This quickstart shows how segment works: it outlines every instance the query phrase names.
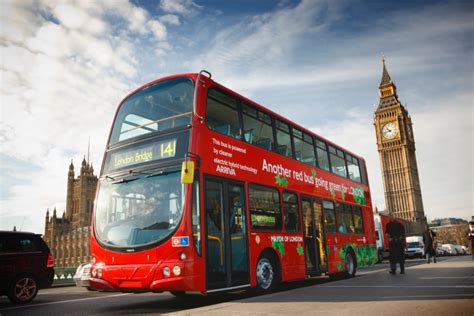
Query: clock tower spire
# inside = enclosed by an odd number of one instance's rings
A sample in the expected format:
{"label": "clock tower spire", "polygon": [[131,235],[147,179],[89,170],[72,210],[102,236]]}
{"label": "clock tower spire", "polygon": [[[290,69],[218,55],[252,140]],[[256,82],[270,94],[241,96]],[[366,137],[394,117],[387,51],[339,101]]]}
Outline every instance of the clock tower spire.
{"label": "clock tower spire", "polygon": [[378,152],[379,152],[383,181],[386,209],[396,216],[406,220],[408,233],[420,233],[424,230],[426,223],[423,207],[415,150],[415,141],[412,129],[412,120],[406,109],[399,100],[396,87],[389,74],[385,63],[385,59],[382,54],[382,76],[379,88],[379,103],[374,114],[374,122]]}

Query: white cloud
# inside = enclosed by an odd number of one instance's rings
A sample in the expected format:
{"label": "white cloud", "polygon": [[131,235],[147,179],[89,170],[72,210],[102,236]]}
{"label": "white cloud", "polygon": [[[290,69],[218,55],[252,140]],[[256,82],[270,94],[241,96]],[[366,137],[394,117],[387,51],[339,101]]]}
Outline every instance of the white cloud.
{"label": "white cloud", "polygon": [[[160,21],[151,19],[148,12],[126,1],[99,2],[92,6],[89,1],[80,2],[48,0],[28,2],[1,2],[2,25],[0,33],[0,54],[1,58],[0,77],[0,93],[1,120],[0,134],[2,159],[11,160],[12,172],[22,175],[22,183],[14,183],[7,187],[1,180],[2,196],[6,191],[9,198],[0,200],[0,217],[5,219],[9,216],[26,216],[29,221],[23,228],[41,232],[45,209],[57,206],[60,214],[64,203],[67,167],[71,158],[75,158],[77,166],[82,155],[87,149],[87,138],[91,137],[93,152],[91,158],[98,171],[106,139],[117,104],[131,88],[141,57],[139,40],[157,39],[159,47],[169,52],[172,48],[166,40],[166,28]],[[24,164],[35,167],[27,176],[22,170]],[[110,23],[112,18],[118,24]],[[125,24],[126,32],[122,28]]]}
{"label": "white cloud", "polygon": [[202,7],[198,5],[192,0],[161,0],[160,3],[160,8],[165,12],[174,13],[182,15],[187,16],[194,14],[195,12],[201,8]]}
{"label": "white cloud", "polygon": [[172,25],[176,26],[178,26],[180,25],[180,21],[178,16],[173,14],[166,14],[168,15],[164,15],[159,18],[162,23]]}
{"label": "white cloud", "polygon": [[163,23],[160,22],[155,20],[154,20],[147,22],[147,26],[151,31],[154,35],[156,39],[161,40],[165,40],[167,36],[167,32],[166,28]]}

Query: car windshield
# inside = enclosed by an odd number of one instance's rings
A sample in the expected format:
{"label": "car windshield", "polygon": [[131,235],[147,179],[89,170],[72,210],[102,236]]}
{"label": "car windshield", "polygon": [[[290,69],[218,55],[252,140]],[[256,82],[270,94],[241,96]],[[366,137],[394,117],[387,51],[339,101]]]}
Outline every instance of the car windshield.
{"label": "car windshield", "polygon": [[418,242],[411,242],[407,243],[407,248],[421,248],[421,244]]}
{"label": "car windshield", "polygon": [[176,127],[183,126],[191,123],[191,118],[193,102],[194,85],[191,79],[183,77],[161,81],[143,88],[127,98],[122,104],[119,109],[113,127],[110,142],[112,144],[134,137],[142,135],[161,131]]}
{"label": "car windshield", "polygon": [[104,180],[100,182],[95,213],[95,232],[99,241],[110,246],[130,248],[153,243],[163,240],[173,232],[181,220],[184,188],[180,180],[180,171],[171,173],[149,174],[141,174],[113,181],[109,180]]}

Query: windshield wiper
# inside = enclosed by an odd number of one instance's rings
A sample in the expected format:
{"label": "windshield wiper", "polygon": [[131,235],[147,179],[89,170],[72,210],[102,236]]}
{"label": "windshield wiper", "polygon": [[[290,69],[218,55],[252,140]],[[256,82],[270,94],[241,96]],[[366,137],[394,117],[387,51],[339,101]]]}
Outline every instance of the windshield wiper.
{"label": "windshield wiper", "polygon": [[114,181],[113,183],[112,181],[112,184],[125,183],[131,182],[136,180],[139,179],[138,177],[136,178],[131,178],[129,179],[123,178],[119,180]]}
{"label": "windshield wiper", "polygon": [[180,172],[180,170],[160,170],[157,172],[149,174],[145,177],[149,178],[147,177],[153,177],[157,176],[166,175],[173,173]]}

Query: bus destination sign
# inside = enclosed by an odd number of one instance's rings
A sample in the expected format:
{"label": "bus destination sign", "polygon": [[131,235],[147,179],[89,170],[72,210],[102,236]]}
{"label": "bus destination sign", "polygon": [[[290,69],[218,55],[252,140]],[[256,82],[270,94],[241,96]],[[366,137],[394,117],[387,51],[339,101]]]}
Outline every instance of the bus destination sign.
{"label": "bus destination sign", "polygon": [[159,142],[150,144],[150,145],[138,147],[133,149],[122,152],[117,152],[111,154],[108,160],[108,169],[118,169],[143,163],[164,159],[171,158],[175,157],[176,153],[176,148],[177,142],[176,138],[168,140]]}

